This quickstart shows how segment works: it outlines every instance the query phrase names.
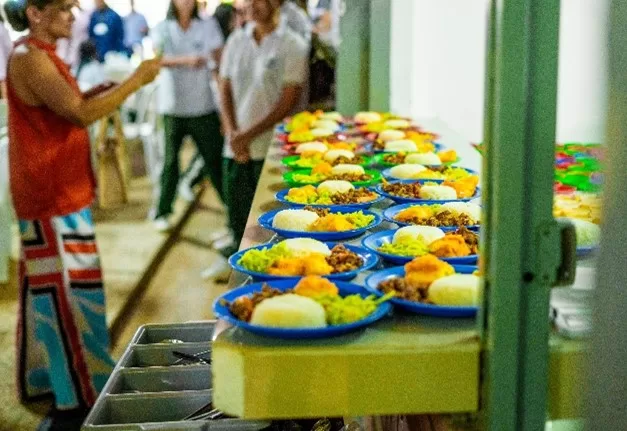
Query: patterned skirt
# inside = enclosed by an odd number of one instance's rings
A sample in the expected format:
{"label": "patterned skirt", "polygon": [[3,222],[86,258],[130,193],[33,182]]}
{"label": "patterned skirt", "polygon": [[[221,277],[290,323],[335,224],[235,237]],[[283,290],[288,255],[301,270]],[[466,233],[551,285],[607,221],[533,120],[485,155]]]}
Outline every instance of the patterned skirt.
{"label": "patterned skirt", "polygon": [[95,239],[94,226],[90,210],[85,209],[69,215],[39,220],[20,221],[22,251],[19,269],[20,289],[20,304],[17,332],[17,384],[19,395],[23,401],[32,401],[53,394],[57,409],[62,410],[91,407],[115,365],[108,352],[109,339],[105,313],[105,301],[99,257]]}

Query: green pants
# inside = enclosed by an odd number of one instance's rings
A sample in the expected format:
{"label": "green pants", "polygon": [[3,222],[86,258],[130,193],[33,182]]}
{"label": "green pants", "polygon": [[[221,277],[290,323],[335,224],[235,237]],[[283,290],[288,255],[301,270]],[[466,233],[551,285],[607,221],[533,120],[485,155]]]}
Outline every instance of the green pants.
{"label": "green pants", "polygon": [[[232,229],[235,243],[238,247],[242,240],[251,208],[252,203],[263,166],[263,160],[259,161],[250,161],[245,164],[240,164],[231,159],[226,158],[223,160],[224,190],[224,200],[228,210],[230,228]],[[229,254],[235,250],[225,250],[225,255]]]}
{"label": "green pants", "polygon": [[194,141],[205,164],[205,170],[208,174],[218,194],[223,198],[222,171],[222,153],[224,140],[220,130],[220,122],[217,112],[198,117],[186,117],[164,116],[165,144],[165,157],[163,169],[161,176],[161,194],[158,208],[157,217],[167,216],[172,213],[172,206],[176,196],[180,173],[179,154],[185,137],[190,136]]}

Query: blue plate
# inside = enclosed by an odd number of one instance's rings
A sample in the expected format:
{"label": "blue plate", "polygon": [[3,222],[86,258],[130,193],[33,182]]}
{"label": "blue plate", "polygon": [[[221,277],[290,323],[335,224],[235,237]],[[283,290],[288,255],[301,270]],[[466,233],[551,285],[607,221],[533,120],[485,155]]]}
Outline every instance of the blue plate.
{"label": "blue plate", "polygon": [[337,207],[330,209],[331,214],[338,213],[344,213],[344,214],[361,211],[366,215],[374,216],[373,222],[368,227],[353,230],[338,232],[311,232],[295,231],[273,228],[273,221],[276,214],[284,210],[283,209],[271,211],[260,216],[258,220],[259,224],[264,228],[272,231],[285,238],[312,238],[321,241],[334,241],[358,237],[369,230],[375,228],[381,224],[382,218],[377,214],[370,211],[358,210],[354,208],[344,207]]}
{"label": "blue plate", "polygon": [[[410,223],[406,223],[395,220],[395,217],[401,212],[409,208],[419,206],[442,205],[441,201],[423,201],[418,205],[414,203],[398,205],[389,208],[383,212],[383,216],[385,220],[391,223],[401,226],[409,226],[414,225]],[[454,227],[438,227],[446,232],[458,230],[458,226]],[[480,225],[465,226],[471,230],[479,230]]]}
{"label": "blue plate", "polygon": [[[383,176],[386,180],[391,181],[398,181],[405,180],[400,178],[392,176],[391,170],[394,168],[388,168],[381,172]],[[471,175],[477,175],[479,174],[475,171],[467,168],[457,167],[453,167],[463,169],[469,173]],[[428,181],[438,183],[442,183],[447,180],[443,179],[426,179],[426,181]],[[414,180],[408,180],[411,181],[416,181],[416,179],[412,179]],[[425,167],[429,168],[429,166]]]}
{"label": "blue plate", "polygon": [[[386,231],[375,233],[366,237],[362,241],[362,245],[367,249],[377,254],[383,259],[398,265],[403,265],[413,260],[416,257],[410,257],[383,253],[377,250],[384,244],[392,242],[394,234],[398,230],[389,230]],[[478,260],[478,255],[470,255],[472,256],[447,258],[439,258],[442,260],[453,265],[475,265]]]}
{"label": "blue plate", "polygon": [[[398,298],[393,298],[389,301],[395,306],[410,312],[437,317],[457,318],[474,317],[478,311],[478,307],[448,306],[441,306],[415,302]],[[377,272],[370,275],[366,280],[366,289],[370,292],[380,297],[384,295],[377,287],[384,281],[395,278],[401,278],[405,276],[405,271],[404,267],[396,267]],[[461,274],[473,274],[478,268],[474,266],[454,266],[456,273]]]}
{"label": "blue plate", "polygon": [[[285,124],[281,124],[276,126],[275,131],[278,134],[286,135],[290,133],[287,129],[287,125]],[[346,130],[346,126],[342,124],[339,124],[339,129],[334,133],[340,133]]]}
{"label": "blue plate", "polygon": [[583,258],[595,253],[600,248],[597,246],[589,246],[587,247],[577,247],[577,257]]}
{"label": "blue plate", "polygon": [[[252,294],[262,290],[263,284],[259,283],[238,288],[225,293],[214,302],[213,311],[218,318],[243,329],[262,336],[285,339],[315,339],[333,337],[349,333],[365,327],[383,318],[391,312],[393,306],[388,302],[379,305],[374,312],[362,320],[349,324],[330,326],[323,328],[313,328],[309,329],[303,328],[293,329],[277,328],[255,325],[241,321],[234,316],[225,305],[220,304],[222,299],[231,302],[239,297]],[[335,282],[342,297],[358,294],[365,299],[373,294],[359,285],[341,282]],[[284,291],[293,288],[299,280],[287,280],[273,281],[269,283],[271,287]]]}
{"label": "blue plate", "polygon": [[[433,142],[433,144],[435,148],[435,152],[440,152],[446,149],[447,148],[443,145],[439,143]],[[375,154],[388,153],[396,153],[398,152],[394,152],[379,150],[375,150],[373,151]]]}
{"label": "blue plate", "polygon": [[[379,259],[376,253],[373,253],[366,249],[348,244],[343,244],[346,248],[360,256],[365,264],[357,270],[336,274],[332,274],[324,277],[333,280],[338,280],[349,281],[357,277],[357,275],[363,271],[368,270],[374,267],[379,263]],[[266,249],[277,244],[272,243],[254,247],[246,250],[241,251],[233,255],[229,259],[229,263],[231,267],[237,271],[253,277],[257,281],[263,281],[294,278],[295,277],[277,276],[269,275],[269,274],[250,271],[238,264],[239,261],[247,251],[255,249],[258,250]],[[337,243],[326,243],[328,247],[332,249]]]}
{"label": "blue plate", "polygon": [[368,202],[352,204],[332,205],[306,204],[300,204],[291,202],[286,199],[289,189],[285,189],[278,192],[275,197],[278,201],[291,207],[297,208],[301,208],[307,206],[319,208],[336,208],[338,207],[349,208],[353,210],[358,209],[366,209],[372,206],[385,200],[387,198],[380,196],[376,199]]}
{"label": "blue plate", "polygon": [[[414,203],[435,202],[441,204],[451,202],[468,202],[473,200],[481,196],[481,189],[477,188],[475,195],[473,197],[464,199],[442,200],[437,201],[414,198],[409,198],[392,195],[388,193],[383,190],[383,184],[378,184],[374,189],[375,192],[400,204],[407,203]],[[390,182],[392,184],[403,183],[407,184],[418,183],[422,184],[429,183],[437,182],[438,181],[424,180],[405,180],[401,181]]]}

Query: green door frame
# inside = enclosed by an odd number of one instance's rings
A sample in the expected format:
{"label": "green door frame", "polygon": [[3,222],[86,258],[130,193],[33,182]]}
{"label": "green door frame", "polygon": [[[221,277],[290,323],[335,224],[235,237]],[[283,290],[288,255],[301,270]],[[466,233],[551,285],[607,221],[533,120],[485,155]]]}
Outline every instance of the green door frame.
{"label": "green door frame", "polygon": [[627,232],[624,228],[627,211],[627,200],[625,196],[625,185],[627,181],[627,82],[627,4],[622,0],[612,0],[608,11],[609,41],[607,143],[604,165],[605,171],[602,240],[598,261],[593,335],[589,365],[589,392],[587,400],[588,429],[597,430],[623,429],[627,423],[627,393],[624,388],[627,381],[627,369],[625,365],[625,353],[627,349],[627,321],[623,312],[627,306],[627,296],[624,289],[627,284],[627,273],[623,270],[627,257],[624,245],[627,241]]}
{"label": "green door frame", "polygon": [[390,87],[391,0],[345,0],[340,24],[341,28],[341,48],[338,54],[337,73],[336,105],[339,112],[349,115],[366,110],[389,111]]}
{"label": "green door frame", "polygon": [[492,0],[490,15],[490,34],[487,68],[485,141],[486,145],[484,179],[487,196],[484,203],[487,215],[484,248],[486,282],[485,311],[482,321],[485,347],[484,390],[484,424],[490,430],[542,430],[546,422],[548,375],[549,300],[551,287],[556,281],[561,259],[560,228],[552,214],[557,88],[559,24],[559,0]]}

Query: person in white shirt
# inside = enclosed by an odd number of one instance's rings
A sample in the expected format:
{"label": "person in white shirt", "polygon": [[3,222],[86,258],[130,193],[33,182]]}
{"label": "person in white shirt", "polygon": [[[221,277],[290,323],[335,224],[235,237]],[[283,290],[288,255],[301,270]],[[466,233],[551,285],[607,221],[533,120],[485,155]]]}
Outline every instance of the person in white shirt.
{"label": "person in white shirt", "polygon": [[308,42],[311,40],[313,29],[313,24],[306,11],[290,0],[280,0],[281,6],[281,18],[289,28]]}
{"label": "person in white shirt", "polygon": [[130,0],[131,10],[130,14],[124,17],[125,41],[125,45],[131,53],[136,49],[143,53],[142,44],[143,39],[148,35],[149,29],[147,21],[144,15],[136,11],[135,6],[135,0]]}
{"label": "person in white shirt", "polygon": [[222,48],[224,41],[220,28],[214,19],[202,20],[198,14],[198,6],[195,0],[171,0],[167,19],[154,29],[152,36],[157,53],[162,56],[163,69],[158,81],[157,99],[158,111],[164,117],[165,140],[165,157],[161,180],[161,193],[154,226],[162,232],[170,228],[168,218],[171,214],[179,180],[179,153],[185,137],[192,137],[202,157],[216,191],[221,195],[222,189],[222,163],[221,159],[223,140],[217,106],[211,87],[212,71],[218,67]]}
{"label": "person in white shirt", "polygon": [[4,23],[4,19],[0,13],[0,92],[1,90],[0,98],[6,98],[6,84],[7,68],[9,56],[13,48],[13,44],[11,39],[10,34]]}
{"label": "person in white shirt", "polygon": [[[220,72],[221,115],[226,137],[224,152],[224,196],[229,215],[229,222],[237,247],[241,242],[264,160],[273,137],[273,127],[291,112],[299,101],[306,76],[308,49],[304,40],[285,26],[280,25],[280,4],[278,0],[250,0],[249,5],[249,15],[252,21],[245,28],[237,30],[230,36],[224,50]],[[223,249],[223,256],[229,255],[234,249]]]}
{"label": "person in white shirt", "polygon": [[340,0],[320,0],[311,8],[310,13],[315,23],[314,33],[315,31],[322,41],[337,50],[339,48],[340,40],[340,21],[341,9]]}

